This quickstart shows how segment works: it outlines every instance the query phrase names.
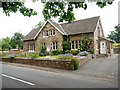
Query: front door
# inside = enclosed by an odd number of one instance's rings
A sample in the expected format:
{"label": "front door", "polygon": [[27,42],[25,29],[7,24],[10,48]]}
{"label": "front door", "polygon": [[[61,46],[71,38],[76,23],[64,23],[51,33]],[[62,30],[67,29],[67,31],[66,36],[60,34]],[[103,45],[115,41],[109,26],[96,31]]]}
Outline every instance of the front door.
{"label": "front door", "polygon": [[100,54],[106,54],[106,42],[104,41],[100,41]]}

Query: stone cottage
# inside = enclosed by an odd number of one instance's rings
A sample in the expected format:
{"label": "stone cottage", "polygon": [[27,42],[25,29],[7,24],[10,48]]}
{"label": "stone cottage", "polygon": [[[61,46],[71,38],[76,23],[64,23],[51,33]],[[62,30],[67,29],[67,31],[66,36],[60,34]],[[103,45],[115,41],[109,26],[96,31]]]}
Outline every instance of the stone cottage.
{"label": "stone cottage", "polygon": [[62,44],[65,38],[69,37],[69,39],[71,43],[71,50],[77,49],[79,48],[80,38],[84,38],[86,35],[89,39],[90,37],[93,41],[93,44],[91,48],[92,49],[93,49],[95,55],[104,54],[112,54],[112,40],[110,40],[104,36],[104,34],[100,18],[100,16],[96,16],[96,17],[89,18],[81,20],[79,20],[69,23],[65,23],[59,24],[51,20],[47,20],[41,28],[38,28],[34,29],[24,37],[24,51],[27,52],[33,52],[39,50],[39,48],[40,44],[45,45],[47,49],[47,51],[56,50],[61,50],[63,49]]}

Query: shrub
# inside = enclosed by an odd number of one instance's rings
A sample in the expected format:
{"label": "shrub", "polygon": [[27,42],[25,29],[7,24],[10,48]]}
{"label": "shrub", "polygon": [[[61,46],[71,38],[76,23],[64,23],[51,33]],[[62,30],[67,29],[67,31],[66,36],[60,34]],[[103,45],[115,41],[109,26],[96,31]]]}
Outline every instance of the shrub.
{"label": "shrub", "polygon": [[59,54],[63,54],[63,50],[59,50],[58,53]]}
{"label": "shrub", "polygon": [[59,53],[59,51],[57,50],[52,50],[51,53],[51,55],[58,55]]}
{"label": "shrub", "polygon": [[65,52],[66,54],[70,53],[70,50],[66,50]]}
{"label": "shrub", "polygon": [[0,57],[4,58],[7,57],[7,53],[3,52],[1,54],[0,52]]}
{"label": "shrub", "polygon": [[58,57],[58,59],[65,60],[72,60],[70,59],[74,56],[71,54],[59,54]]}
{"label": "shrub", "polygon": [[29,57],[33,59],[36,58],[40,57],[39,56],[38,53],[29,53]]}
{"label": "shrub", "polygon": [[113,47],[120,47],[120,43],[115,43],[114,42]]}
{"label": "shrub", "polygon": [[71,50],[70,53],[74,55],[77,55],[78,54],[78,50]]}
{"label": "shrub", "polygon": [[25,57],[25,53],[19,53],[14,56],[16,57]]}
{"label": "shrub", "polygon": [[77,70],[80,64],[80,63],[78,59],[79,58],[73,57],[72,56],[71,60],[74,64],[74,70]]}
{"label": "shrub", "polygon": [[46,56],[47,54],[46,50],[46,46],[41,46],[40,49],[39,56]]}

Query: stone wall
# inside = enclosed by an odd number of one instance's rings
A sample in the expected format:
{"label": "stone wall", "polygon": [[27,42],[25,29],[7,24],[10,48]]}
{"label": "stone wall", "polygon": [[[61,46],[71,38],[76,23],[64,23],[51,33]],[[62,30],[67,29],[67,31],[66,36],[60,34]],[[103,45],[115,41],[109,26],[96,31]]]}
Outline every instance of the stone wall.
{"label": "stone wall", "polygon": [[[28,41],[24,41],[23,45],[23,49],[24,51],[28,51],[29,49],[29,44],[35,44],[35,41],[34,40],[30,40]],[[35,49],[36,51],[36,48]]]}
{"label": "stone wall", "polygon": [[43,60],[33,59],[35,60],[31,59],[16,59],[6,58],[2,58],[3,63],[4,62],[17,63],[31,65],[40,66],[54,68],[62,69],[69,70],[74,70],[74,62],[70,61],[66,61],[54,60]]}
{"label": "stone wall", "polygon": [[120,47],[117,47],[113,49],[115,55],[116,54],[120,54]]}
{"label": "stone wall", "polygon": [[[37,38],[36,43],[37,48],[40,48],[37,46],[40,46],[40,44],[45,43],[46,44],[46,48],[51,48],[52,41],[53,42],[57,42],[58,44],[58,50],[61,50],[62,48],[63,37],[61,33],[57,30],[56,29],[56,28],[51,25],[52,24],[47,23],[40,33]],[[55,35],[54,36],[50,36],[50,32],[48,36],[49,37],[44,37],[43,34],[44,31],[48,30],[47,31],[51,30],[55,30]]]}

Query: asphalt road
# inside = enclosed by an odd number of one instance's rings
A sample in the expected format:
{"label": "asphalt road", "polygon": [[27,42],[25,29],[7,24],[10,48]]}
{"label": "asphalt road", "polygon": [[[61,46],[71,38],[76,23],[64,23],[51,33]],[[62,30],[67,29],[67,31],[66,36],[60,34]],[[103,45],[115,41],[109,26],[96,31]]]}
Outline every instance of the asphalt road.
{"label": "asphalt road", "polygon": [[[117,82],[118,76],[118,59],[117,55],[114,55],[114,56],[104,59],[96,59],[92,60],[79,68],[78,70],[74,71],[63,71],[53,72],[38,70],[33,69],[29,68],[19,67],[6,64],[0,65],[1,68],[2,66],[2,70],[0,67],[0,72],[3,73],[1,78],[0,79],[2,82],[0,84],[2,87],[3,88],[117,88],[118,86],[118,80]],[[109,78],[107,77],[110,76]]]}
{"label": "asphalt road", "polygon": [[2,88],[117,88],[118,86],[118,82],[116,81],[112,81],[114,80],[100,78],[88,76],[76,74],[59,72],[60,73],[45,71],[32,69],[30,68],[19,67],[5,64],[3,64],[2,67]]}

